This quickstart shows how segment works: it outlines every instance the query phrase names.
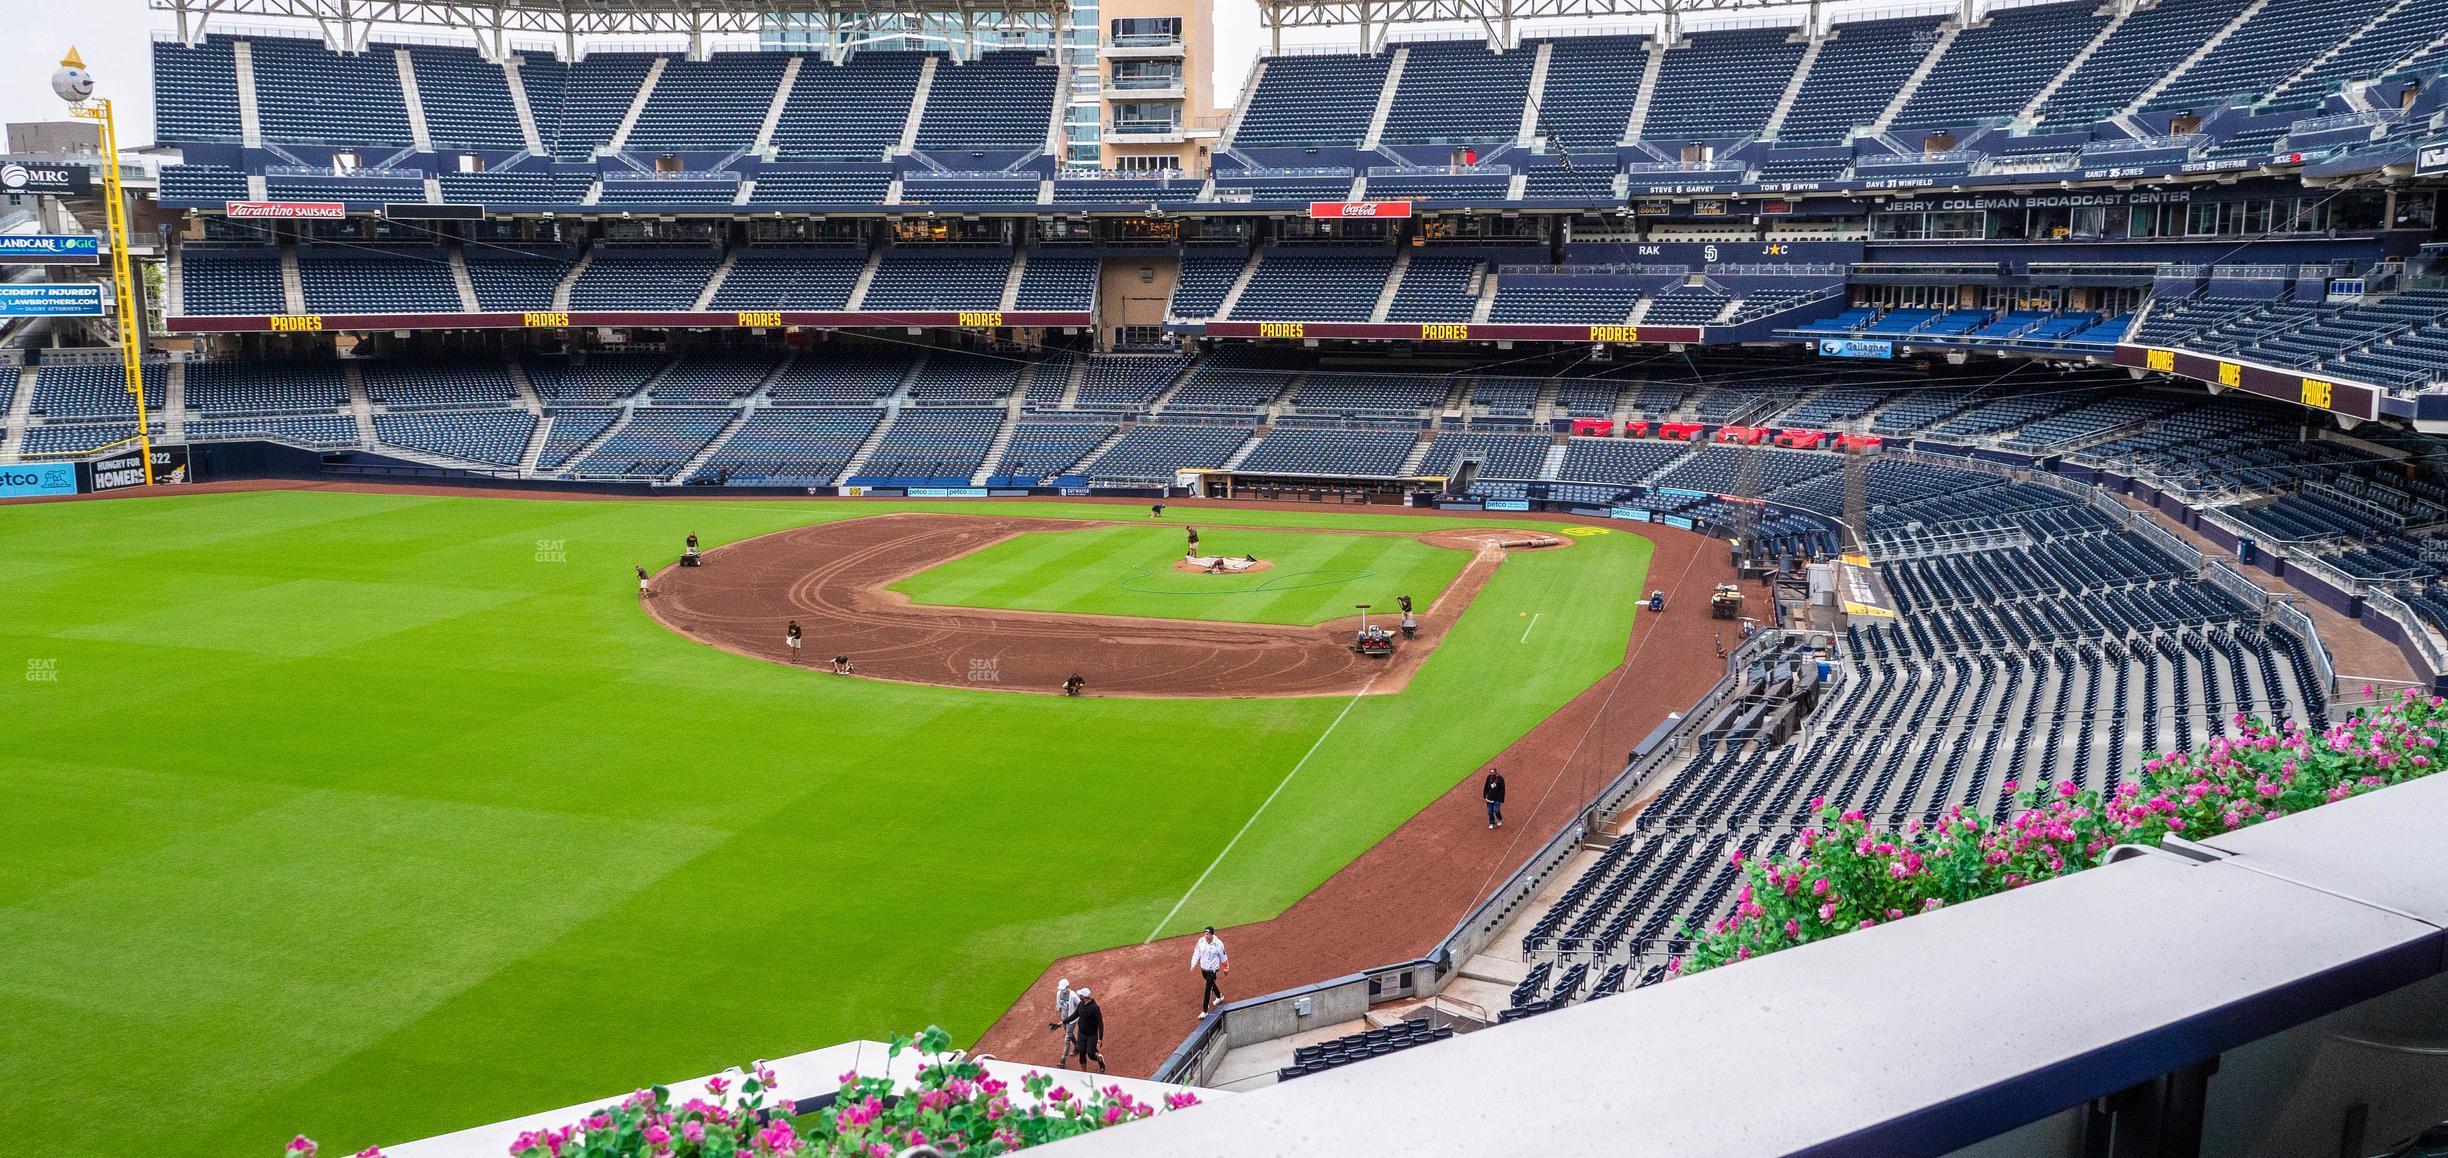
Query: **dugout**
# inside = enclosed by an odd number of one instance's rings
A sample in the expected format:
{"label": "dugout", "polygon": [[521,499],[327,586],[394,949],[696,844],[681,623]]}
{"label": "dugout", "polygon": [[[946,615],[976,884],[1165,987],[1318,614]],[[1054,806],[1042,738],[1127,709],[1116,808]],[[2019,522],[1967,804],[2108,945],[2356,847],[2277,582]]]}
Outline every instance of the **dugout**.
{"label": "dugout", "polygon": [[1177,472],[1177,483],[1194,497],[1360,505],[1403,505],[1415,494],[1443,492],[1448,480],[1440,476],[1358,476],[1256,472],[1227,469],[1191,469]]}

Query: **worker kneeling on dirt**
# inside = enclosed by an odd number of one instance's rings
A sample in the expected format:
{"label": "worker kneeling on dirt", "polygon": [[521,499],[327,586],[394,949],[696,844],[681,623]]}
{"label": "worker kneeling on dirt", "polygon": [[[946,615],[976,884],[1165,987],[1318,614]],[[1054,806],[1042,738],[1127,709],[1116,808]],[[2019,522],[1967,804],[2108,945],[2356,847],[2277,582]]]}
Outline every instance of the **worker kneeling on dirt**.
{"label": "worker kneeling on dirt", "polygon": [[1662,613],[1665,605],[1665,599],[1662,589],[1653,589],[1648,600],[1648,609],[1654,613]]}

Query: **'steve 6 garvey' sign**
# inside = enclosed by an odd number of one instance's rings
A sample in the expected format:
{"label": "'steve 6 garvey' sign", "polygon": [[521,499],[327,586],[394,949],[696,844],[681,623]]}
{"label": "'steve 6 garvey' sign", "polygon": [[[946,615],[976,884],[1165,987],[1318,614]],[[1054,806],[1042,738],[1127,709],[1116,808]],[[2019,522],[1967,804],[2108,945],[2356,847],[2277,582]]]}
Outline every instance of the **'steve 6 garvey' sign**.
{"label": "'steve 6 garvey' sign", "polygon": [[1407,218],[1412,216],[1411,202],[1407,200],[1332,202],[1312,202],[1309,206],[1308,216],[1313,219],[1342,219]]}
{"label": "'steve 6 garvey' sign", "polygon": [[298,201],[227,201],[225,205],[225,215],[233,219],[337,220],[346,218],[346,205],[342,202]]}

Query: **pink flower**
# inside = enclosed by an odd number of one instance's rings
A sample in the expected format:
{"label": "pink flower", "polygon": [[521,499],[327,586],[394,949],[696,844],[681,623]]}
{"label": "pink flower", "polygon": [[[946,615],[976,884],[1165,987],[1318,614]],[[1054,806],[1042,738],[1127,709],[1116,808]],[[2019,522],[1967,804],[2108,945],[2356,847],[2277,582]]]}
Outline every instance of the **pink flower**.
{"label": "pink flower", "polygon": [[685,1140],[691,1143],[701,1143],[705,1136],[705,1129],[702,1122],[693,1119],[682,1123],[682,1135]]}
{"label": "pink flower", "polygon": [[722,1097],[728,1090],[731,1084],[728,1080],[719,1076],[707,1079],[706,1089],[709,1094],[717,1098]]}
{"label": "pink flower", "polygon": [[318,1144],[301,1134],[293,1138],[286,1146],[287,1152],[300,1158],[312,1158],[318,1151]]}

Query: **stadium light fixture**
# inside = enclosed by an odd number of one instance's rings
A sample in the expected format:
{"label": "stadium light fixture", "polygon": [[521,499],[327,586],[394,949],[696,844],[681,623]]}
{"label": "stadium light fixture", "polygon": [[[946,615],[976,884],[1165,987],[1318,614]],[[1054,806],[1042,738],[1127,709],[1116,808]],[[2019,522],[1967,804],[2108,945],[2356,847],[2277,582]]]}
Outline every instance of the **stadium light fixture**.
{"label": "stadium light fixture", "polygon": [[156,483],[147,414],[148,407],[142,370],[143,320],[137,308],[130,253],[130,239],[112,104],[108,99],[94,96],[94,80],[73,45],[50,80],[54,93],[68,104],[71,116],[99,122],[106,215],[118,317],[119,341],[126,387],[135,396],[134,441],[138,443],[145,485]]}

